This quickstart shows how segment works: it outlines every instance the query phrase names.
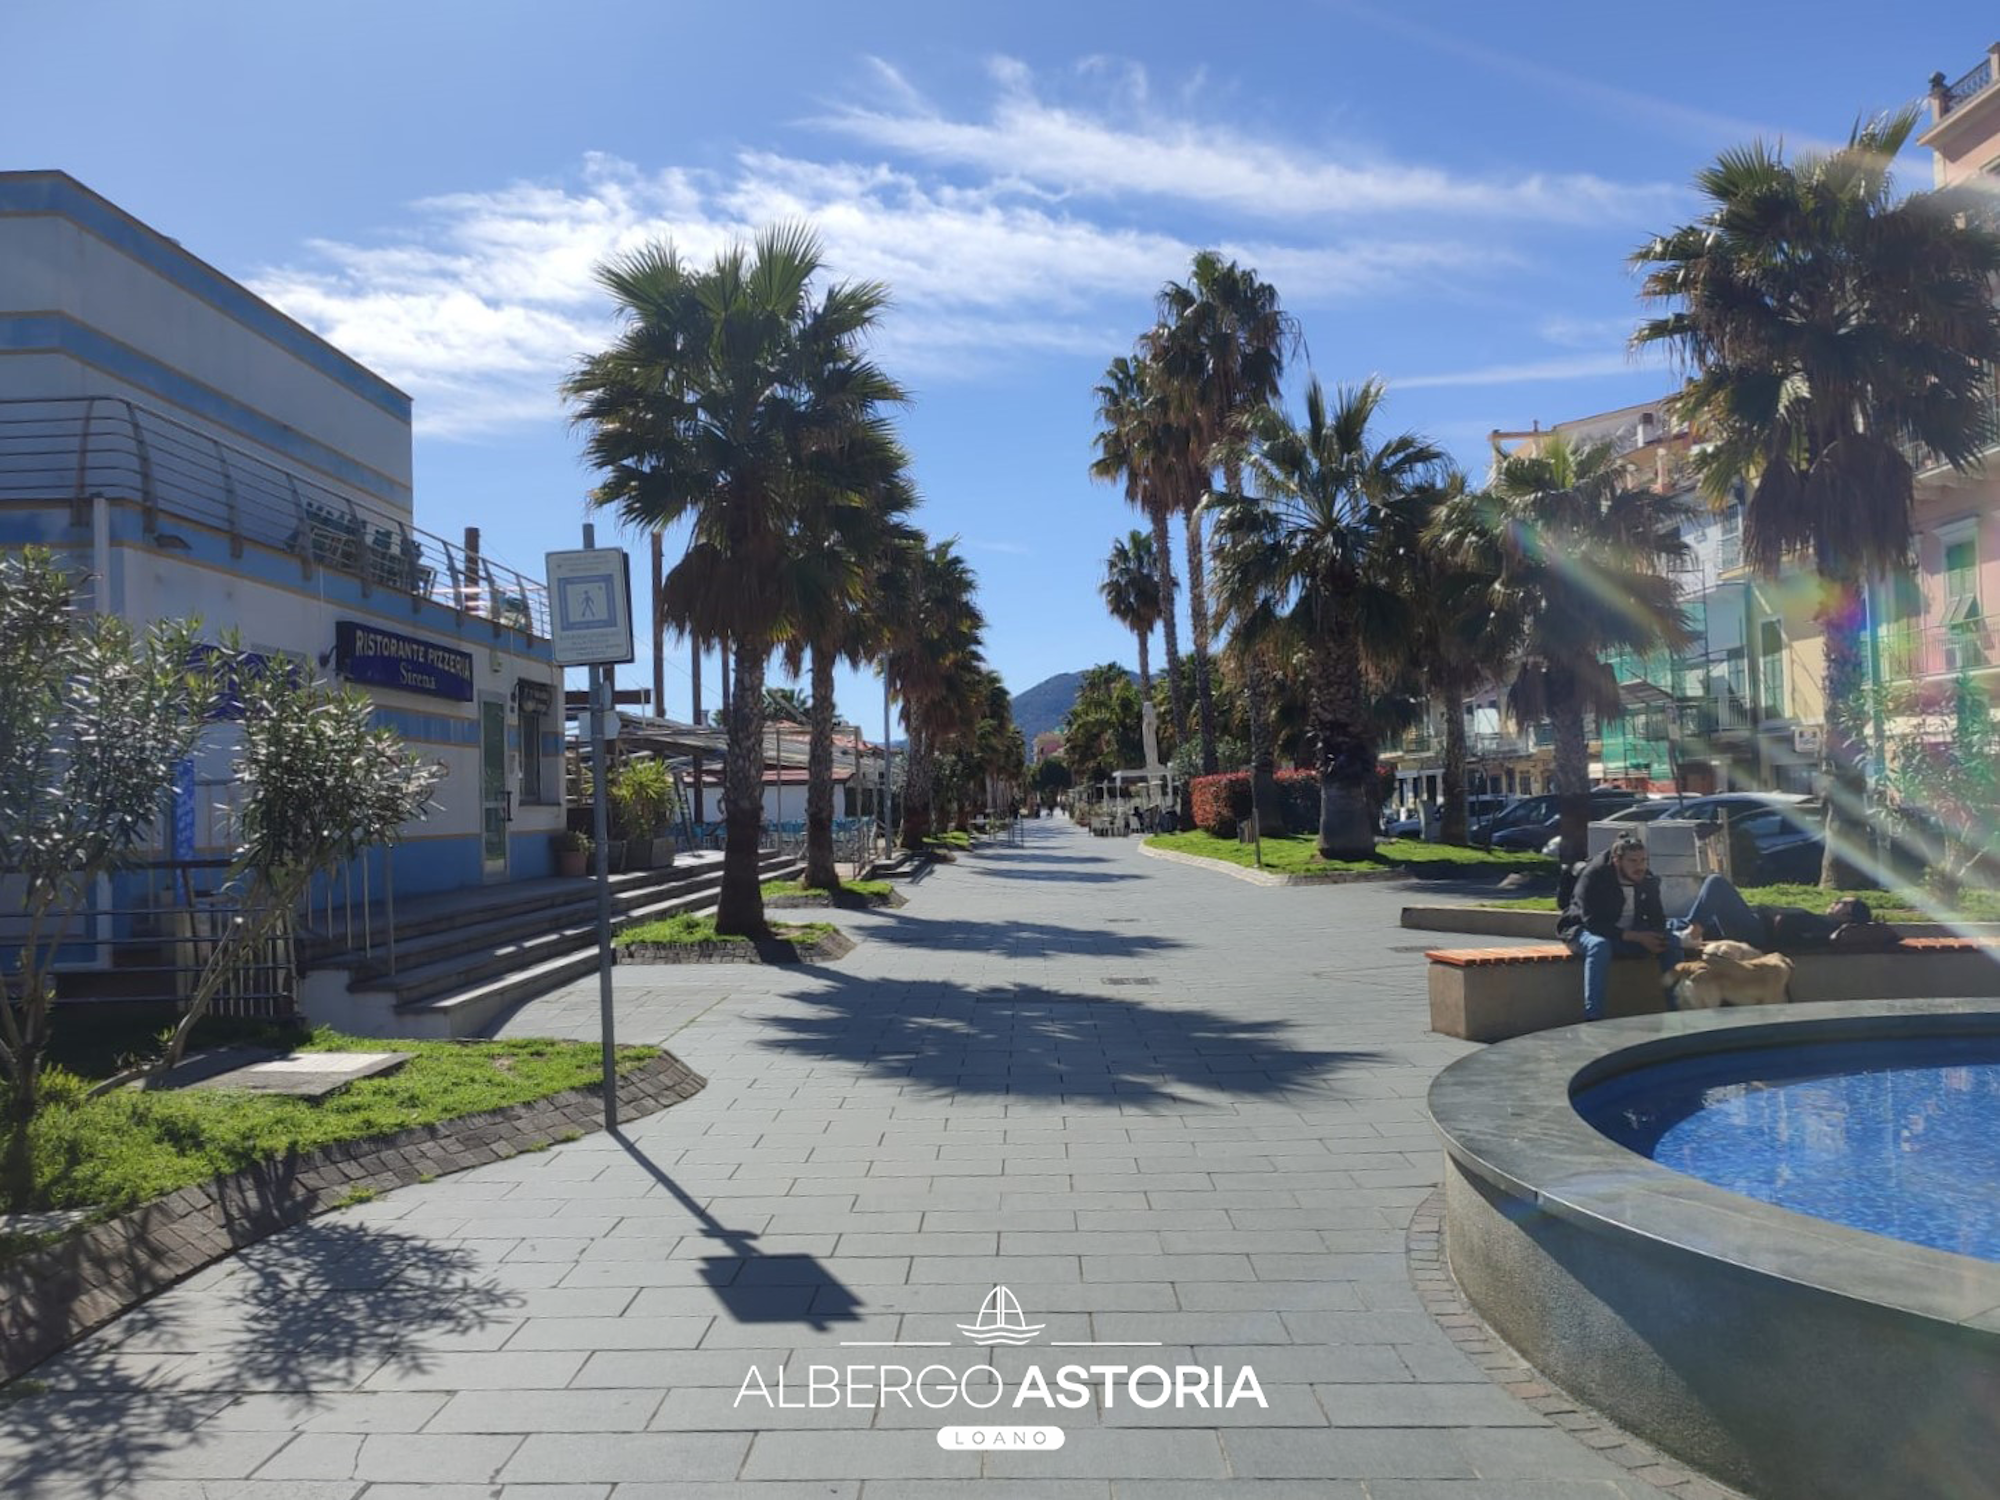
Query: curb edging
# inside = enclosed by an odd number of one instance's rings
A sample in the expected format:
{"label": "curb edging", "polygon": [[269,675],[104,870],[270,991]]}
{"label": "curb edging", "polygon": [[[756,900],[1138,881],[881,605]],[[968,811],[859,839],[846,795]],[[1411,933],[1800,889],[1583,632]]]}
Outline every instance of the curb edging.
{"label": "curb edging", "polygon": [[[11,1380],[132,1307],[234,1251],[351,1201],[357,1192],[382,1191],[505,1159],[573,1132],[578,1135],[603,1129],[603,1091],[599,1083],[488,1111],[276,1158],[168,1194],[0,1268],[0,1381]],[[617,1079],[620,1119],[638,1119],[685,1101],[706,1086],[706,1079],[663,1048],[661,1056],[637,1065]]]}
{"label": "curb edging", "polygon": [[1141,842],[1139,852],[1148,857],[1219,872],[1258,885],[1270,887],[1338,885],[1354,883],[1376,883],[1401,881],[1413,878],[1404,870],[1330,872],[1316,875],[1274,874],[1199,855],[1157,848]]}

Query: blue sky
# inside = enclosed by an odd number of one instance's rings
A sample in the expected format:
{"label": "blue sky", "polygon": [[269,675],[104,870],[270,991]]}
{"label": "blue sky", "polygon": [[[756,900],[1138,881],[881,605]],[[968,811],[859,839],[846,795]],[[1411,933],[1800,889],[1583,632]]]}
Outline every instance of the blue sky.
{"label": "blue sky", "polygon": [[[442,535],[480,524],[489,553],[533,573],[547,549],[575,546],[589,481],[553,390],[562,372],[612,328],[588,275],[597,257],[664,234],[697,259],[776,218],[816,222],[836,274],[885,278],[897,296],[877,352],[917,395],[904,421],[933,535],[956,535],[982,581],[991,659],[1017,692],[1051,673],[1134,654],[1094,592],[1109,541],[1136,522],[1117,490],[1088,481],[1094,382],[1150,319],[1153,293],[1211,244],[1259,268],[1303,323],[1311,367],[1328,385],[1378,374],[1391,383],[1390,421],[1430,432],[1469,465],[1483,465],[1484,434],[1648,400],[1668,379],[1622,351],[1636,308],[1626,252],[1692,211],[1691,174],[1720,150],[1759,135],[1800,143],[1841,137],[1855,116],[1918,97],[1932,72],[1965,73],[1994,38],[1990,8],[1943,3],[1886,24],[1880,6],[1687,3],[1668,9],[1579,4],[1259,3],[768,4],[572,3],[78,3],[8,7],[0,22],[10,81],[0,100],[6,166],[63,168],[395,380],[416,397],[417,519]],[[846,676],[841,708],[876,723],[880,690]],[[686,712],[688,653],[669,645],[668,710]],[[1907,161],[1905,185],[1927,185],[1928,157]],[[649,659],[620,679],[650,681]]]}

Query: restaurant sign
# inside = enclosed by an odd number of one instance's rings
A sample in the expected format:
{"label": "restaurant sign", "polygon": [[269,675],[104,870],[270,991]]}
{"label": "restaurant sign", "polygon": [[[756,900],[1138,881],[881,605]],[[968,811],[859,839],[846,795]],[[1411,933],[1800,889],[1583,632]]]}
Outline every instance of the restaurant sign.
{"label": "restaurant sign", "polygon": [[356,683],[399,690],[462,702],[474,700],[474,663],[471,653],[345,619],[336,623],[336,669],[343,678]]}

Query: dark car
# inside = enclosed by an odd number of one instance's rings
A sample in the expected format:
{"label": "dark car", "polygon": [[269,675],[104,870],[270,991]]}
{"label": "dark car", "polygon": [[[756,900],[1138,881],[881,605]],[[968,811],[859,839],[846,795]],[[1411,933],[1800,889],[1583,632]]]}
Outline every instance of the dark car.
{"label": "dark car", "polygon": [[1676,816],[1689,821],[1712,823],[1727,819],[1731,829],[1731,864],[1734,884],[1745,886],[1787,883],[1817,884],[1824,855],[1824,804],[1797,794],[1737,792],[1690,799]]}
{"label": "dark car", "polygon": [[1555,815],[1557,800],[1553,793],[1526,797],[1514,802],[1491,817],[1471,821],[1468,830],[1469,841],[1477,845],[1490,844],[1496,835],[1507,830],[1540,823]]}
{"label": "dark car", "polygon": [[[1496,829],[1491,838],[1492,848],[1519,851],[1540,851],[1549,840],[1560,833],[1559,798],[1552,796],[1529,800],[1550,803],[1546,816],[1531,822],[1525,821],[1510,828]],[[1638,796],[1631,791],[1597,790],[1590,793],[1589,818],[1594,822],[1638,803]]]}

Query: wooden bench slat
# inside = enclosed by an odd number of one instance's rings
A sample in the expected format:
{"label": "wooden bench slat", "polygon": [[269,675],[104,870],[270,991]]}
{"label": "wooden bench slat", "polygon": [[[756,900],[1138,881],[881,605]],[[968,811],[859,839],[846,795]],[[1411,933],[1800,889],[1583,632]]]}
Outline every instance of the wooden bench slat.
{"label": "wooden bench slat", "polygon": [[[1428,950],[1424,956],[1431,962],[1466,968],[1513,964],[1556,963],[1577,961],[1565,946],[1554,944],[1501,948]],[[2000,944],[2000,939],[1952,937],[1921,937],[1902,940],[1896,948],[1869,951],[1867,957],[1879,954],[1961,952],[1992,948]],[[1812,949],[1813,954],[1839,954],[1847,950]]]}

